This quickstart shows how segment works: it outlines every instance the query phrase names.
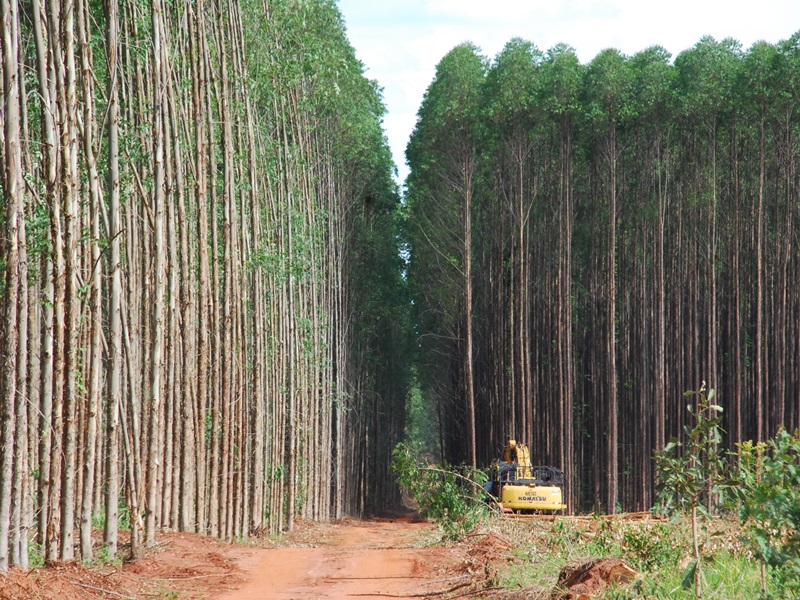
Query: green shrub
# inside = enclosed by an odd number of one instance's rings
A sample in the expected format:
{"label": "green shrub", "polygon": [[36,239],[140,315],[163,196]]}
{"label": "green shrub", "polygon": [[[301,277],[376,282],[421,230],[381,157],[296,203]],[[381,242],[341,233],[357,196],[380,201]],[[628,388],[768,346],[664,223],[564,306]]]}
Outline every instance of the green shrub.
{"label": "green shrub", "polygon": [[430,464],[423,458],[421,452],[407,444],[401,443],[393,450],[392,461],[392,468],[401,487],[411,493],[418,505],[421,516],[431,518],[438,523],[448,538],[456,539],[473,529],[487,513],[483,484],[486,480],[486,475],[482,471],[468,467],[455,468],[445,464],[441,466]]}
{"label": "green shrub", "polygon": [[638,571],[651,572],[678,564],[684,552],[684,546],[681,539],[674,527],[663,523],[655,523],[657,524],[640,526],[630,525],[624,528],[622,546],[623,554]]}
{"label": "green shrub", "polygon": [[693,551],[693,561],[689,564],[683,581],[694,580],[695,595],[702,596],[702,562],[699,540],[700,517],[708,518],[716,503],[721,497],[723,491],[729,487],[729,481],[726,477],[727,465],[724,454],[720,447],[722,437],[721,420],[722,407],[713,403],[715,392],[712,388],[707,394],[704,381],[700,390],[686,392],[684,396],[697,396],[696,405],[688,404],[687,409],[694,418],[694,426],[685,425],[685,441],[672,439],[662,451],[656,453],[656,478],[659,506],[667,513],[675,511],[685,512],[691,515]]}
{"label": "green shrub", "polygon": [[750,460],[747,452],[753,449],[752,445],[740,445],[740,451],[747,458],[741,462],[743,485],[740,489],[741,507],[741,517],[745,527],[744,540],[767,567],[770,576],[781,590],[785,590],[786,597],[796,598],[800,593],[800,438],[797,433],[791,434],[782,428],[775,437],[768,441],[762,457],[756,445],[756,460]]}

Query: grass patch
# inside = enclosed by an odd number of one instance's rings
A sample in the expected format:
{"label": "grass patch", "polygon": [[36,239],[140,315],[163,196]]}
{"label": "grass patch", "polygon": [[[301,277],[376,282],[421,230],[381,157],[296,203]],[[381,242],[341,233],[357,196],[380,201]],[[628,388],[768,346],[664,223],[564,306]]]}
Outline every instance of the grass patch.
{"label": "grass patch", "polygon": [[[499,570],[495,584],[506,589],[552,590],[565,564],[594,557],[620,557],[640,573],[639,577],[628,586],[608,589],[600,598],[618,600],[651,599],[695,599],[693,572],[689,572],[693,553],[690,526],[684,519],[669,521],[657,520],[627,521],[622,517],[596,517],[577,519],[558,519],[553,522],[530,520],[490,519],[481,527],[504,537],[512,546],[511,559]],[[701,548],[704,598],[726,600],[747,599],[776,599],[789,597],[769,578],[766,594],[761,589],[760,563],[752,557],[740,540],[741,526],[736,518],[712,520],[703,532]]]}

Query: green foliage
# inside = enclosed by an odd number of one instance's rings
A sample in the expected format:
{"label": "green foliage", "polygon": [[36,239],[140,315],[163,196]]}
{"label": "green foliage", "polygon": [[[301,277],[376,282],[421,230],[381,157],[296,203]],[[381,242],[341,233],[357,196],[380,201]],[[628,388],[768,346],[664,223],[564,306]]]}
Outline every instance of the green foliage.
{"label": "green foliage", "polygon": [[672,439],[663,450],[655,453],[658,499],[660,509],[668,515],[676,510],[687,512],[695,509],[708,516],[707,506],[713,506],[715,498],[719,497],[727,486],[725,452],[721,449],[722,431],[720,426],[722,419],[722,407],[712,403],[715,396],[714,388],[706,393],[704,383],[700,390],[685,392],[684,397],[697,396],[696,405],[688,404],[686,409],[694,418],[694,425],[684,425],[686,440]]}
{"label": "green foliage", "polygon": [[436,429],[438,425],[437,420],[430,410],[419,387],[415,386],[410,390],[407,402],[408,418],[406,430],[406,439],[410,441],[413,447],[418,447],[434,454],[439,454],[437,450],[438,443]]}
{"label": "green foliage", "polygon": [[484,501],[485,493],[482,486],[487,477],[482,471],[466,467],[452,467],[446,464],[439,466],[429,464],[418,450],[404,443],[399,443],[392,452],[392,469],[400,486],[411,493],[419,506],[420,515],[436,520],[447,538],[456,539],[473,530],[480,520],[487,515],[487,506]]}
{"label": "green foliage", "polygon": [[[708,591],[708,597],[723,600],[731,600],[763,597],[757,565],[740,554],[727,551],[720,551],[707,559],[702,572],[704,586]],[[691,586],[691,581],[686,582],[687,571],[680,570],[675,563],[648,575],[638,578],[629,588],[612,591],[603,597],[616,600],[652,599],[656,600],[693,599],[697,597]],[[771,598],[780,591],[773,587],[769,587],[767,597]],[[694,575],[689,568],[688,575]]]}
{"label": "green foliage", "polygon": [[694,557],[685,572],[683,583],[694,580],[695,594],[701,595],[702,584],[700,547],[698,537],[698,513],[708,518],[723,489],[731,483],[725,479],[726,469],[725,455],[721,448],[722,437],[720,428],[722,407],[712,403],[716,392],[712,389],[706,394],[705,381],[700,390],[685,392],[684,397],[697,396],[696,406],[688,405],[687,409],[694,418],[694,426],[685,425],[686,443],[674,439],[669,442],[664,450],[656,453],[656,476],[659,502],[664,512],[687,511],[691,514]]}
{"label": "green foliage", "polygon": [[107,545],[103,543],[98,550],[95,556],[95,562],[102,564],[112,564],[118,566],[122,566],[122,559],[119,555],[114,558],[110,557]]}
{"label": "green foliage", "polygon": [[581,527],[570,521],[555,520],[552,529],[549,533],[548,540],[548,545],[562,552],[568,552],[571,545],[582,544],[586,528]]}
{"label": "green foliage", "polygon": [[[800,438],[782,428],[774,438],[765,443],[744,442],[738,445],[738,451],[733,457],[740,467],[732,476],[720,447],[720,407],[711,403],[714,396],[712,389],[706,398],[703,387],[699,392],[689,392],[698,396],[697,406],[687,408],[695,418],[694,427],[686,426],[687,443],[672,440],[663,451],[656,454],[660,506],[665,512],[690,511],[708,516],[704,500],[713,506],[713,498],[725,490],[740,503],[740,515],[745,527],[742,539],[768,568],[773,588],[794,598],[800,590],[800,468]],[[688,586],[691,579],[699,581],[701,560],[695,539],[695,557],[684,573],[684,583]]]}
{"label": "green foliage", "polygon": [[628,527],[624,529],[621,546],[625,557],[630,559],[634,567],[641,571],[651,572],[663,569],[676,564],[684,553],[686,549],[679,536],[675,535],[675,527],[662,523],[657,523],[643,527]]}
{"label": "green foliage", "polygon": [[[509,589],[528,588],[551,589],[562,567],[568,562],[581,562],[591,557],[619,557],[633,567],[639,574],[631,584],[605,590],[597,598],[632,599],[651,599],[696,598],[691,582],[695,571],[691,569],[691,534],[685,518],[668,521],[633,521],[612,517],[598,516],[590,521],[565,519],[549,523],[537,521],[494,520],[487,526],[498,530],[512,545],[514,558],[499,574],[497,584]],[[702,579],[709,597],[727,600],[762,597],[758,563],[748,558],[740,541],[742,530],[738,519],[721,517],[709,525],[712,542],[704,548]],[[768,597],[778,597],[781,592],[777,582],[770,580],[767,590]],[[689,590],[682,584],[689,574]]]}
{"label": "green foliage", "polygon": [[131,530],[131,512],[129,507],[124,502],[120,501],[118,508],[118,528],[121,530]]}
{"label": "green foliage", "polygon": [[106,520],[106,515],[104,506],[99,511],[92,514],[92,530],[100,530],[104,529]]}
{"label": "green foliage", "polygon": [[33,569],[43,567],[45,562],[45,554],[43,546],[35,541],[34,539],[30,539],[28,543],[28,554],[29,568]]}
{"label": "green foliage", "polygon": [[676,99],[674,90],[676,74],[675,70],[669,63],[670,55],[663,47],[653,46],[635,55],[629,60],[633,73],[633,83],[635,111],[643,126],[653,125],[657,120],[666,124]]}
{"label": "green foliage", "polygon": [[589,527],[581,527],[568,521],[555,521],[549,540],[550,545],[559,550],[568,557],[577,552],[582,555],[605,557],[605,556],[619,556],[628,562],[638,571],[644,573],[654,573],[671,568],[678,563],[687,550],[688,544],[680,532],[680,525],[676,523],[648,522],[629,522],[602,517],[597,517]]}
{"label": "green foliage", "polygon": [[608,49],[597,55],[590,64],[586,72],[586,84],[585,91],[586,95],[585,108],[588,118],[600,128],[609,125],[621,125],[634,115],[634,106],[632,101],[633,89],[632,69],[625,56],[615,49]]}
{"label": "green foliage", "polygon": [[800,591],[800,439],[797,432],[790,434],[782,427],[775,437],[767,442],[762,458],[757,445],[754,452],[752,444],[743,447],[747,452],[742,452],[745,458],[741,464],[743,486],[741,496],[742,502],[741,517],[745,525],[745,541],[759,558],[769,567],[770,576],[778,587],[784,590],[788,597],[796,597]]}
{"label": "green foliage", "polygon": [[580,64],[574,49],[561,45],[549,50],[542,65],[539,93],[539,99],[547,111],[556,117],[567,116],[580,110],[580,92],[585,68]]}
{"label": "green foliage", "polygon": [[720,41],[706,35],[692,49],[684,51],[676,57],[675,64],[678,74],[678,92],[681,98],[682,111],[687,118],[698,122],[715,124],[720,115],[730,108],[730,101],[737,69],[737,65],[741,58],[741,46],[731,38]]}
{"label": "green foliage", "polygon": [[510,129],[526,125],[530,128],[531,117],[537,109],[538,103],[535,95],[538,85],[539,65],[542,59],[542,54],[532,43],[516,38],[509,42],[497,57],[495,63],[486,76],[485,89],[485,112],[491,123],[490,127],[492,131]]}

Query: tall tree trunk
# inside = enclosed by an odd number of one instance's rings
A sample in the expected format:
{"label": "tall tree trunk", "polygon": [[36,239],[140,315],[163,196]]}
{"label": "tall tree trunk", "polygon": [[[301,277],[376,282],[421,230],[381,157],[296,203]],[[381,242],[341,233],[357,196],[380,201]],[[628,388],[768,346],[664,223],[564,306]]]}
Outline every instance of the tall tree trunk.
{"label": "tall tree trunk", "polygon": [[13,467],[15,434],[16,402],[24,402],[25,398],[17,398],[17,375],[19,342],[20,254],[19,233],[20,221],[24,216],[21,164],[20,114],[18,45],[19,41],[19,24],[16,1],[0,0],[0,34],[2,38],[2,62],[4,99],[2,120],[4,160],[2,181],[5,205],[5,220],[0,241],[0,249],[5,259],[5,291],[2,304],[4,322],[0,328],[0,341],[4,358],[0,381],[0,430],[2,441],[0,448],[0,572],[4,573],[8,570]]}
{"label": "tall tree trunk", "polygon": [[152,5],[153,75],[153,114],[154,118],[153,137],[153,191],[151,209],[153,216],[155,269],[150,283],[154,298],[152,314],[153,337],[150,350],[149,412],[147,463],[147,488],[145,532],[147,546],[153,546],[155,542],[157,509],[158,481],[161,470],[159,440],[160,417],[163,389],[162,380],[165,309],[166,272],[165,215],[166,209],[164,152],[166,95],[170,93],[166,73],[163,6],[160,0],[154,0]]}
{"label": "tall tree trunk", "polygon": [[101,345],[102,327],[102,268],[100,248],[100,212],[103,204],[94,148],[94,129],[95,125],[93,87],[92,57],[89,45],[89,8],[86,2],[80,0],[78,8],[78,20],[83,95],[83,132],[84,156],[89,172],[89,190],[92,243],[91,250],[90,347],[88,403],[86,417],[85,455],[83,463],[83,487],[81,496],[80,539],[82,560],[87,561],[92,560],[92,526],[98,422],[102,389],[102,349]]}
{"label": "tall tree trunk", "polygon": [[611,514],[615,513],[618,500],[619,461],[618,454],[618,407],[616,353],[616,255],[617,233],[616,221],[617,203],[617,167],[616,126],[612,123],[608,141],[609,178],[608,223],[606,242],[607,261],[606,266],[606,345],[605,350],[606,358],[605,371],[607,407],[606,426],[607,482],[606,510]]}
{"label": "tall tree trunk", "polygon": [[68,9],[60,21],[62,49],[63,55],[58,54],[56,75],[61,133],[60,151],[61,155],[61,192],[64,205],[65,260],[65,329],[66,327],[63,402],[63,439],[59,454],[62,458],[60,503],[61,511],[61,541],[59,559],[70,560],[75,556],[74,539],[76,495],[77,415],[77,407],[79,352],[79,332],[81,313],[78,278],[79,266],[78,252],[81,220],[78,192],[79,180],[78,157],[77,73],[75,55],[75,16],[73,10]]}
{"label": "tall tree trunk", "polygon": [[104,539],[109,559],[115,559],[118,551],[118,509],[120,492],[119,465],[119,427],[122,392],[122,328],[121,305],[122,300],[121,259],[121,237],[123,228],[120,203],[119,124],[118,88],[119,84],[118,57],[118,0],[105,0],[108,115],[107,122],[108,156],[107,191],[108,201],[108,235],[110,246],[109,268],[111,277],[111,288],[108,300],[109,339],[108,344],[109,359],[108,394],[106,409],[106,465],[105,520]]}
{"label": "tall tree trunk", "polygon": [[764,357],[765,353],[764,340],[764,200],[766,168],[765,141],[765,110],[762,106],[762,111],[759,127],[759,168],[758,191],[756,222],[756,305],[754,345],[754,371],[756,426],[756,441],[762,441],[768,438],[767,427],[767,418],[764,405],[765,371]]}
{"label": "tall tree trunk", "polygon": [[477,467],[476,438],[476,422],[474,380],[473,347],[473,291],[472,268],[472,190],[473,166],[471,157],[466,157],[463,166],[463,183],[464,187],[463,210],[463,220],[464,224],[463,237],[463,248],[464,290],[465,294],[464,305],[465,336],[464,365],[468,436],[467,453],[469,463],[472,467]]}

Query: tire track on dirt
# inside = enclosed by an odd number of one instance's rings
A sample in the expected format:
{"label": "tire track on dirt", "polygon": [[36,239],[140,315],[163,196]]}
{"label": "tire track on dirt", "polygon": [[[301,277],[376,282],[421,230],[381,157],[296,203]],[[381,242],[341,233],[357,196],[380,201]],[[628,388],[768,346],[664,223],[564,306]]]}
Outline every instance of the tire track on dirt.
{"label": "tire track on dirt", "polygon": [[287,600],[320,598],[333,599],[355,598],[364,599],[421,597],[447,587],[448,571],[452,572],[460,562],[454,550],[440,547],[414,547],[414,542],[432,525],[399,520],[358,522],[336,525],[328,539],[322,539],[313,547],[260,549],[240,564],[245,581],[239,588],[223,596],[218,600]]}

